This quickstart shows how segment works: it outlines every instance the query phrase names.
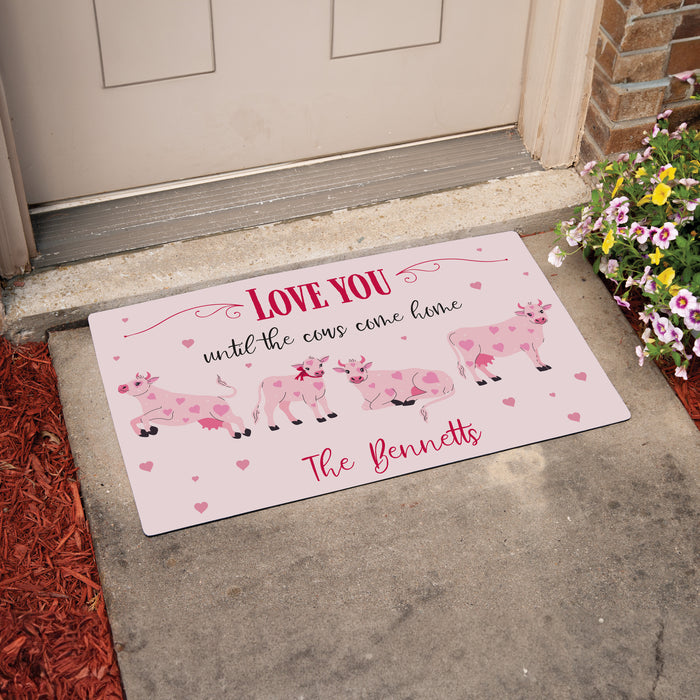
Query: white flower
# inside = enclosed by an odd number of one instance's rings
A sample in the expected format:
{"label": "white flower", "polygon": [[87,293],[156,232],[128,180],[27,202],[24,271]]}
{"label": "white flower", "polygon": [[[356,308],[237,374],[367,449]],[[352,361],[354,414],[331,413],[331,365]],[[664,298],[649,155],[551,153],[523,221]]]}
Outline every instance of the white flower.
{"label": "white flower", "polygon": [[548,256],[548,262],[556,267],[560,267],[562,264],[566,254],[562,252],[559,246],[555,246],[550,252]]}
{"label": "white flower", "polygon": [[679,291],[670,301],[669,305],[672,312],[683,318],[687,318],[690,311],[692,309],[697,305],[697,299],[689,290],[684,288]]}
{"label": "white flower", "polygon": [[683,379],[686,380],[688,379],[686,367],[683,365],[675,368],[675,376]]}
{"label": "white flower", "polygon": [[638,357],[638,362],[640,367],[643,366],[645,358],[648,354],[647,351],[640,346],[636,346],[636,353]]}

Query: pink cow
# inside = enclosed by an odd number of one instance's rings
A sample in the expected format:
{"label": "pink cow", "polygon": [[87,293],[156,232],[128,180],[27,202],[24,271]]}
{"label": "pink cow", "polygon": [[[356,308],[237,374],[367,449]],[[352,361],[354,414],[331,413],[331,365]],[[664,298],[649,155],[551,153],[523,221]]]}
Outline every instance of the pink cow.
{"label": "pink cow", "polygon": [[[141,405],[142,414],[132,419],[130,423],[135,433],[141,437],[147,437],[158,434],[158,425],[177,426],[199,423],[203,428],[212,429],[225,428],[233,438],[239,439],[241,435],[250,436],[251,430],[245,427],[242,419],[234,414],[225,399],[235,396],[236,389],[217,376],[217,384],[233,390],[231,394],[219,396],[191,395],[169,391],[152,385],[159,379],[148,373],[144,376],[138,373],[135,379],[118,387],[119,393],[129,395],[138,399]],[[232,422],[238,427],[239,431],[233,430]]]}
{"label": "pink cow", "polygon": [[415,368],[396,370],[370,370],[373,362],[367,362],[362,356],[359,361],[351,359],[346,363],[338,361],[339,366],[334,368],[335,371],[345,373],[351,383],[358,387],[364,399],[362,406],[363,410],[373,410],[391,406],[409,406],[422,399],[435,398],[422,406],[420,412],[424,420],[428,420],[427,406],[446,399],[453,395],[455,390],[453,381],[446,373],[439,370],[431,370]]}
{"label": "pink cow", "polygon": [[547,321],[545,312],[552,304],[543,305],[539,299],[536,305],[530,301],[524,306],[518,304],[518,309],[513,317],[499,323],[479,327],[455,329],[448,336],[448,340],[458,359],[458,371],[465,378],[465,369],[459,360],[463,359],[468,369],[478,385],[484,385],[488,382],[477,374],[477,369],[493,381],[500,381],[501,377],[490,372],[486,367],[497,357],[509,356],[523,351],[532,361],[539,371],[545,371],[552,368],[541,360],[538,349],[544,341],[543,326]]}
{"label": "pink cow", "polygon": [[328,360],[328,356],[319,359],[309,356],[303,363],[291,365],[298,371],[298,375],[274,376],[268,377],[261,382],[258,392],[258,403],[253,413],[253,419],[257,423],[259,417],[262,398],[264,397],[264,408],[270,430],[278,430],[279,426],[275,423],[274,414],[275,410],[278,406],[294,426],[303,423],[291,413],[290,406],[292,402],[302,401],[311,408],[316,418],[319,423],[325,422],[326,418],[319,409],[319,404],[328,418],[336,418],[338,414],[330,411],[325,397],[326,391],[325,382],[322,378],[324,374],[323,363]]}

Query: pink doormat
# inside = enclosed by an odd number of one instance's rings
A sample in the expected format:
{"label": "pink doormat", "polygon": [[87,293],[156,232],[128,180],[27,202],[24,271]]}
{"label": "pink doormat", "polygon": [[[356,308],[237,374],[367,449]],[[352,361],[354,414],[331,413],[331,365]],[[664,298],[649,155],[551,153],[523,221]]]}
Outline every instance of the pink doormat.
{"label": "pink doormat", "polygon": [[144,532],[152,535],[628,420],[628,411],[517,233],[507,232],[348,260],[255,278],[94,314],[89,322],[112,417]]}

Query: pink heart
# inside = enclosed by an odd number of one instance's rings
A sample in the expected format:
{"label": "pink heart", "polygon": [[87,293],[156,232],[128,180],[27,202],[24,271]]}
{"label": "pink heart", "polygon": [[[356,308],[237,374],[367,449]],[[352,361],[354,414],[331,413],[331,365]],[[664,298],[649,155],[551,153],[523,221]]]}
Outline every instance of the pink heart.
{"label": "pink heart", "polygon": [[403,335],[405,336],[401,336],[402,341],[403,340],[406,340],[407,338],[407,336]]}
{"label": "pink heart", "polygon": [[573,421],[578,422],[579,422],[581,417],[579,413],[575,412],[567,415],[568,418]]}
{"label": "pink heart", "polygon": [[529,343],[523,343],[520,345],[520,349],[524,351],[528,351],[530,348],[530,347]]}
{"label": "pink heart", "polygon": [[139,464],[139,468],[144,471],[149,472],[151,471],[154,465],[155,464],[151,461],[146,461],[148,462],[141,463]]}
{"label": "pink heart", "polygon": [[200,411],[201,410],[199,405],[194,405],[189,408],[189,412],[198,414]]}
{"label": "pink heart", "polygon": [[530,333],[534,333],[536,331],[533,329],[528,329],[529,334]]}
{"label": "pink heart", "polygon": [[195,502],[194,507],[201,515],[208,507],[208,503],[206,502],[199,502],[201,503],[196,503]]}
{"label": "pink heart", "polygon": [[471,367],[475,364],[471,361],[467,361],[466,364],[469,367]]}
{"label": "pink heart", "polygon": [[120,355],[119,357],[118,355],[113,357],[114,361],[118,361],[120,359]]}
{"label": "pink heart", "polygon": [[178,397],[177,399],[176,397],[176,402],[178,405],[182,405],[186,400],[186,398],[182,397]]}
{"label": "pink heart", "polygon": [[173,411],[172,409],[164,409],[163,413],[167,416],[168,416],[172,415]]}
{"label": "pink heart", "polygon": [[551,392],[548,394],[552,397],[555,397],[556,395],[556,393],[555,392]]}
{"label": "pink heart", "polygon": [[432,389],[431,391],[432,395],[433,393],[434,395],[439,393],[439,390],[437,389]]}
{"label": "pink heart", "polygon": [[474,346],[474,342],[471,340],[462,340],[464,341],[459,341],[459,345],[465,350],[469,350]]}
{"label": "pink heart", "polygon": [[439,378],[435,372],[431,371],[430,371],[423,377],[423,381],[427,383],[436,383],[440,381]]}
{"label": "pink heart", "polygon": [[190,348],[194,343],[195,341],[192,339],[184,339],[186,340],[182,340],[182,345],[186,347],[186,348]]}
{"label": "pink heart", "polygon": [[252,363],[245,363],[245,366],[248,368],[252,367]]}
{"label": "pink heart", "polygon": [[121,318],[122,322],[126,323],[128,321],[128,317]]}
{"label": "pink heart", "polygon": [[525,276],[529,276],[529,272],[528,271],[524,271],[526,272],[523,272],[524,277]]}
{"label": "pink heart", "polygon": [[504,347],[503,343],[497,343],[492,346],[493,348],[494,349],[499,352],[503,352],[504,348]]}
{"label": "pink heart", "polygon": [[482,252],[483,249],[480,247],[476,249],[478,253],[479,252]]}
{"label": "pink heart", "polygon": [[274,382],[273,385],[275,387],[280,387],[282,386],[282,382],[278,380],[279,381]]}
{"label": "pink heart", "polygon": [[482,283],[477,281],[478,282],[470,283],[470,287],[477,290],[481,289],[482,285]]}
{"label": "pink heart", "polygon": [[212,407],[214,411],[217,415],[222,416],[231,409],[230,408],[229,406],[224,404],[217,404]]}
{"label": "pink heart", "polygon": [[582,381],[586,381],[588,375],[584,372],[579,372],[574,375],[576,379]]}
{"label": "pink heart", "polygon": [[367,385],[370,387],[371,388],[375,388],[375,383],[371,383]]}
{"label": "pink heart", "polygon": [[320,382],[314,382],[313,384],[314,388],[318,389],[319,390],[323,388],[324,387],[324,383],[319,381]]}
{"label": "pink heart", "polygon": [[239,460],[236,462],[237,468],[238,466],[241,470],[245,470],[248,467],[250,463],[248,459],[243,459],[245,460]]}
{"label": "pink heart", "polygon": [[156,399],[156,395],[154,393],[150,393],[147,397],[148,400],[154,400]]}
{"label": "pink heart", "polygon": [[512,332],[514,332],[516,329],[516,327],[514,326],[508,326],[508,330]]}
{"label": "pink heart", "polygon": [[513,397],[509,397],[505,399],[503,399],[502,403],[508,406],[513,407],[515,404],[515,400]]}
{"label": "pink heart", "polygon": [[399,380],[402,379],[402,375],[401,372],[397,372],[399,371],[392,373],[391,377]]}
{"label": "pink heart", "polygon": [[294,394],[294,396],[300,396],[301,392],[295,391]]}
{"label": "pink heart", "polygon": [[185,423],[189,422],[189,418],[187,417],[183,417],[182,419],[183,423]]}
{"label": "pink heart", "polygon": [[193,482],[197,482],[199,480],[199,476],[192,476],[192,478]]}
{"label": "pink heart", "polygon": [[491,326],[490,325],[489,330],[492,334],[495,334],[499,332],[499,327],[497,326]]}
{"label": "pink heart", "polygon": [[390,396],[395,393],[393,389],[388,388],[384,390],[385,393]]}

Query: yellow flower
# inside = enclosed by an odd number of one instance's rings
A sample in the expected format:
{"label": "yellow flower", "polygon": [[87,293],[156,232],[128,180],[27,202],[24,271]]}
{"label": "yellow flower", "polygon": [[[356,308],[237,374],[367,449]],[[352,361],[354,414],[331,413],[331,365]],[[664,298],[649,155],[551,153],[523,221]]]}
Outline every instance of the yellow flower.
{"label": "yellow flower", "polygon": [[614,244],[614,237],[612,229],[610,229],[607,234],[603,242],[602,246],[602,250],[605,255],[609,253],[612,248]]}
{"label": "yellow flower", "polygon": [[675,179],[676,169],[674,166],[663,171],[659,176],[659,179],[662,183],[666,179]]}
{"label": "yellow flower", "polygon": [[605,168],[606,171],[611,171],[613,168],[613,164],[611,163],[609,163]]}
{"label": "yellow flower", "polygon": [[620,176],[617,180],[613,190],[610,197],[614,198],[617,193],[622,185],[624,181],[624,178]]}
{"label": "yellow flower", "polygon": [[650,261],[655,265],[659,265],[660,261],[660,259],[665,256],[664,255],[660,250],[657,246],[656,249],[655,253],[651,254],[649,257]]}
{"label": "yellow flower", "polygon": [[644,167],[640,167],[635,173],[635,178],[639,178],[648,174]]}
{"label": "yellow flower", "polygon": [[677,285],[673,285],[669,288],[669,292],[673,298],[674,297],[680,292],[681,287]]}
{"label": "yellow flower", "polygon": [[665,269],[662,273],[657,276],[658,281],[668,287],[674,279],[675,275],[675,271],[670,267]]}
{"label": "yellow flower", "polygon": [[655,188],[651,198],[653,203],[658,206],[664,205],[666,203],[671,192],[671,188],[667,185],[661,182]]}
{"label": "yellow flower", "polygon": [[639,200],[637,204],[641,206],[649,202],[652,198],[650,194],[647,194]]}

